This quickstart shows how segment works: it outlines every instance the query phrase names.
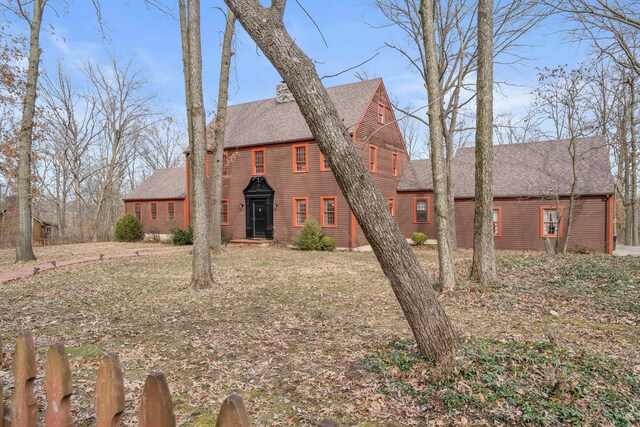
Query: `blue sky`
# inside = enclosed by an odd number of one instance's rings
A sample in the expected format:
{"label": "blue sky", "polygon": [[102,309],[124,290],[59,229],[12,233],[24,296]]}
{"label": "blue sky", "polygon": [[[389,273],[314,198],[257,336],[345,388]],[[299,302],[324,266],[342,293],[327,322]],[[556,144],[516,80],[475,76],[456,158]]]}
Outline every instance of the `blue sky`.
{"label": "blue sky", "polygon": [[[142,0],[103,0],[103,16],[106,27],[104,35],[100,32],[94,9],[89,0],[71,0],[66,7],[52,0],[57,7],[46,11],[45,21],[48,31],[42,35],[43,68],[53,71],[57,61],[61,59],[75,77],[80,78],[80,73],[74,70],[87,60],[104,61],[111,53],[124,60],[132,58],[149,79],[149,90],[156,93],[162,110],[176,116],[184,116],[184,90],[181,57],[179,25],[176,18],[146,8]],[[378,24],[383,22],[370,0],[299,0],[319,25],[327,42],[327,47],[313,24],[295,1],[289,1],[284,22],[296,41],[309,56],[315,60],[320,76],[336,73],[359,63],[380,51],[379,55],[361,68],[371,77],[382,77],[391,96],[399,99],[401,104],[416,104],[426,96],[419,77],[413,73],[399,55],[388,49],[380,49],[384,41],[401,37],[397,30],[372,28],[369,23]],[[575,66],[584,56],[584,47],[564,42],[563,22],[553,17],[527,36],[524,42],[529,46],[519,53],[532,59],[515,67],[496,66],[496,79],[513,84],[503,90],[506,96],[496,95],[496,113],[511,111],[517,114],[530,102],[530,93],[536,81],[536,67],[563,65]],[[230,92],[230,103],[235,104],[274,96],[280,77],[244,31],[238,26],[237,48]],[[220,48],[224,23],[223,14],[215,8],[224,7],[222,0],[202,0],[202,15],[205,104],[209,111],[213,110],[217,93]],[[356,81],[353,71],[324,81],[327,86]],[[166,0],[172,7],[178,2]]]}

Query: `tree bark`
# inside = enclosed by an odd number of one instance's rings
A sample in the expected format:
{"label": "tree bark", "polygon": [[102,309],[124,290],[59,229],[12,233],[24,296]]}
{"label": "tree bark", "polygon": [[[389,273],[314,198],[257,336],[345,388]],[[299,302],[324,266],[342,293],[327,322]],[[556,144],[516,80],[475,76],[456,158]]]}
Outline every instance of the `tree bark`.
{"label": "tree bark", "polygon": [[493,229],[493,80],[493,0],[479,0],[478,7],[478,62],[477,85],[477,108],[475,152],[475,206],[473,260],[470,275],[484,285],[489,285],[497,282]]}
{"label": "tree bark", "polygon": [[193,225],[193,209],[191,208],[194,191],[193,182],[193,157],[191,154],[194,148],[193,143],[193,122],[191,108],[191,94],[189,88],[191,87],[190,78],[190,56],[187,19],[186,6],[184,0],[178,0],[179,10],[179,16],[181,32],[182,59],[183,63],[183,69],[185,84],[185,100],[187,117],[188,143],[188,152],[186,160],[188,173],[187,192],[189,196],[188,201],[189,210],[188,215],[188,223]]}
{"label": "tree bark", "polygon": [[221,247],[221,210],[223,169],[224,163],[224,144],[226,125],[226,119],[228,99],[229,78],[231,59],[233,55],[232,46],[236,18],[231,10],[228,10],[222,50],[216,118],[214,124],[214,135],[213,158],[211,177],[211,191],[210,195],[211,205],[211,247],[215,252],[220,251]]}
{"label": "tree bark", "polygon": [[256,0],[225,0],[244,28],[278,71],[290,89],[321,151],[330,162],[334,176],[351,209],[360,225],[395,293],[416,339],[420,352],[438,362],[450,359],[458,345],[456,334],[425,274],[390,213],[384,200],[376,187],[336,109],[322,83],[312,62],[296,44],[287,32],[282,21],[285,0],[274,0],[271,7],[266,9]]}
{"label": "tree bark", "polygon": [[434,2],[430,0],[422,0],[420,6],[421,24],[423,28],[423,36],[426,78],[429,106],[428,110],[433,187],[434,193],[439,265],[439,286],[445,290],[454,290],[456,282],[453,254],[449,238],[451,233],[449,218],[450,213],[447,189],[445,157],[443,143],[442,107],[441,100],[442,95],[439,80],[440,73],[438,63],[434,21]]}
{"label": "tree bark", "polygon": [[631,154],[630,158],[631,164],[631,189],[630,193],[631,197],[630,203],[631,207],[631,217],[632,221],[631,226],[632,230],[631,235],[631,242],[632,246],[638,246],[638,214],[637,183],[638,179],[637,166],[636,130],[635,115],[635,76],[631,78],[631,89],[630,128],[631,133],[630,140],[630,150]]}
{"label": "tree bark", "polygon": [[209,287],[214,283],[211,267],[209,214],[206,169],[206,121],[202,88],[202,65],[200,19],[200,0],[188,0],[187,17],[189,56],[189,80],[190,86],[186,88],[189,95],[192,127],[193,133],[193,150],[190,154],[193,159],[193,191],[191,201],[194,213],[193,230],[193,255],[191,287],[195,289],[201,289]]}
{"label": "tree bark", "polygon": [[16,245],[16,261],[36,260],[32,245],[32,226],[33,216],[31,202],[31,157],[37,88],[41,50],[39,44],[40,32],[44,7],[47,0],[33,0],[33,13],[30,24],[29,55],[26,88],[22,112],[20,136],[18,175],[18,207],[19,229]]}

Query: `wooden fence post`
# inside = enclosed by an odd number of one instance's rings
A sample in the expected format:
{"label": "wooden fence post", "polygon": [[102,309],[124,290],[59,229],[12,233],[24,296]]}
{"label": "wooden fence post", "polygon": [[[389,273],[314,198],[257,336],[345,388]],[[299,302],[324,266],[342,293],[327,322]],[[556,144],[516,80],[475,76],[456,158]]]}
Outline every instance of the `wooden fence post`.
{"label": "wooden fence post", "polygon": [[48,407],[45,422],[45,427],[69,427],[75,425],[71,412],[71,406],[70,399],[73,392],[72,377],[68,357],[64,345],[59,342],[49,347],[45,371],[45,387],[48,403]]}
{"label": "wooden fence post", "polygon": [[250,427],[251,425],[242,399],[239,395],[233,394],[224,400],[218,415],[216,427]]}
{"label": "wooden fence post", "polygon": [[34,383],[37,373],[35,346],[31,331],[25,330],[19,334],[16,343],[13,362],[13,369],[15,385],[13,395],[11,401],[11,415],[12,425],[18,427],[37,427],[37,418],[38,406],[34,390]]}
{"label": "wooden fence post", "polygon": [[171,395],[164,374],[160,373],[151,373],[146,379],[141,400],[139,416],[139,427],[175,427],[176,423]]}
{"label": "wooden fence post", "polygon": [[95,397],[96,423],[96,427],[119,427],[122,414],[125,408],[125,397],[123,375],[119,360],[117,354],[110,353],[105,355],[99,369],[96,385]]}

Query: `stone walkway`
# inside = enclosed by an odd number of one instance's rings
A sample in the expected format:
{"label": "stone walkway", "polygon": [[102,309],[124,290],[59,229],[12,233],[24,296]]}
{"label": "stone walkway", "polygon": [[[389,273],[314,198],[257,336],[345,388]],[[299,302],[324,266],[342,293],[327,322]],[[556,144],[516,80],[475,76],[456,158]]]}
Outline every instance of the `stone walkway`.
{"label": "stone walkway", "polygon": [[108,254],[96,256],[92,256],[62,261],[53,262],[49,262],[37,265],[0,273],[0,284],[1,284],[31,276],[59,268],[92,262],[107,260],[141,257],[159,256],[182,253],[190,253],[192,248],[190,246],[175,249],[158,251],[144,251],[140,250],[136,251],[113,254]]}
{"label": "stone walkway", "polygon": [[640,246],[631,246],[617,245],[616,249],[613,254],[613,255],[618,256],[625,256],[640,257]]}

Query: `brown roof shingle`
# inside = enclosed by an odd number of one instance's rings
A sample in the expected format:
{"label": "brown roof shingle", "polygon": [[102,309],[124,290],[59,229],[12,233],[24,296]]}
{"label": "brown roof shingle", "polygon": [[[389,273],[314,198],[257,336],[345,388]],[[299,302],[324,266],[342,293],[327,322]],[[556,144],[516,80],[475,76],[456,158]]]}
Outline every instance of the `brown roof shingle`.
{"label": "brown roof shingle", "polygon": [[[549,196],[569,194],[572,180],[572,170],[568,139],[564,139],[494,146],[494,197]],[[602,136],[576,139],[578,179],[576,193],[584,195],[595,194],[611,194],[613,190],[613,178],[611,172],[608,148]],[[458,149],[454,161],[454,184],[456,197],[474,197],[475,175],[475,152],[473,147]],[[409,164],[398,187],[398,191],[432,191],[431,160],[413,160]]]}
{"label": "brown roof shingle", "polygon": [[186,197],[186,167],[173,168],[161,169],[156,171],[144,181],[137,186],[134,190],[122,199],[126,201],[132,200],[183,199]]}
{"label": "brown roof shingle", "polygon": [[[230,106],[227,113],[227,124],[225,136],[225,148],[230,148],[261,145],[273,143],[311,139],[312,135],[295,101],[277,104],[274,98]],[[353,132],[381,80],[381,78],[332,87],[327,89],[329,95],[348,130]],[[212,132],[208,132],[211,139]]]}

